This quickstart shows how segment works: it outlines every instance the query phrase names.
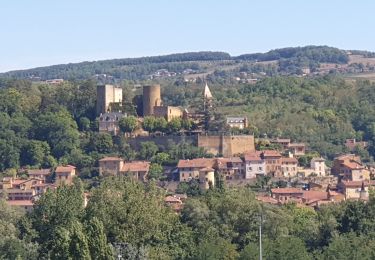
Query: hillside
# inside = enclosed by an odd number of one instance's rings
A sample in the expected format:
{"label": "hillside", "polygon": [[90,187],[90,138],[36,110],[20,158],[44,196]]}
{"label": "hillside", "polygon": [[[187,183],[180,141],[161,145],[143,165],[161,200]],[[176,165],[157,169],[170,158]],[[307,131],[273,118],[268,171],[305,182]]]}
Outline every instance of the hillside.
{"label": "hillside", "polygon": [[346,51],[326,46],[307,46],[302,47],[275,49],[265,53],[246,54],[234,56],[224,52],[193,52],[149,57],[117,59],[87,62],[64,64],[1,73],[0,77],[5,78],[30,79],[37,81],[60,78],[71,80],[80,80],[92,78],[107,82],[118,82],[124,80],[141,80],[158,78],[179,77],[189,80],[210,75],[217,76],[224,73],[226,77],[239,77],[241,73],[256,73],[253,77],[257,78],[261,75],[292,75],[315,74],[325,74],[336,71],[342,73],[361,73],[374,71],[374,53],[362,51]]}

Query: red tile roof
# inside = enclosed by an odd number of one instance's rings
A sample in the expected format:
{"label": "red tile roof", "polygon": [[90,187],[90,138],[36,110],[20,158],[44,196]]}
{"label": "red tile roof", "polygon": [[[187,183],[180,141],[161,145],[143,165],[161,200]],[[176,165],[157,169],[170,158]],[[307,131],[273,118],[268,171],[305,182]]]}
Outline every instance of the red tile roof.
{"label": "red tile roof", "polygon": [[28,175],[49,175],[51,173],[51,169],[28,169],[27,172]]}
{"label": "red tile roof", "polygon": [[371,186],[375,186],[375,181],[373,180],[369,181],[343,181],[339,183],[341,185],[345,187],[346,188],[361,188],[362,186],[362,182],[363,182],[365,187]]}
{"label": "red tile roof", "polygon": [[309,190],[311,191],[303,191],[302,199],[309,201],[316,200],[324,200],[328,199],[328,193],[325,191],[315,191]]}
{"label": "red tile roof", "polygon": [[70,172],[74,170],[77,167],[70,165],[66,165],[68,166],[60,166],[56,167],[56,168],[55,172],[58,173]]}
{"label": "red tile roof", "polygon": [[173,196],[169,196],[165,197],[164,201],[167,203],[181,203],[183,202],[179,199]]}
{"label": "red tile roof", "polygon": [[297,159],[293,157],[294,158],[284,157],[282,159],[282,163],[293,163],[298,164],[298,160]]}
{"label": "red tile roof", "polygon": [[186,160],[179,160],[177,167],[180,168],[200,168],[213,167],[215,163],[215,159],[209,158],[196,158],[198,159]]}
{"label": "red tile roof", "polygon": [[244,154],[245,161],[260,161],[262,160],[261,155],[261,151],[257,151],[253,152]]}
{"label": "red tile roof", "polygon": [[121,172],[148,172],[150,167],[150,162],[144,161],[135,161],[131,162],[125,162],[121,170]]}
{"label": "red tile roof", "polygon": [[265,157],[281,157],[281,156],[280,152],[279,152],[275,150],[265,150],[262,152],[262,156]]}
{"label": "red tile roof", "polygon": [[351,160],[350,162],[345,162],[341,164],[343,166],[348,168],[352,170],[359,169],[364,169],[365,167],[361,164],[355,161]]}
{"label": "red tile roof", "polygon": [[304,191],[302,189],[296,188],[275,188],[270,191],[274,194],[302,194]]}
{"label": "red tile roof", "polygon": [[11,206],[32,206],[34,205],[33,201],[29,200],[7,200],[7,204]]}

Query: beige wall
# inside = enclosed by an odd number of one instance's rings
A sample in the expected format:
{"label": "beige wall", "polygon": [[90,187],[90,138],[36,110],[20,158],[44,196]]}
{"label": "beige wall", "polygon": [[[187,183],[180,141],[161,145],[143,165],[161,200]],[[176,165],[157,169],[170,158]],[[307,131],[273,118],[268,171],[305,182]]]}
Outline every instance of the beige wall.
{"label": "beige wall", "polygon": [[251,152],[255,151],[254,136],[250,135],[236,136],[207,136],[201,135],[203,136],[198,136],[198,147],[203,147],[206,151],[215,155],[221,154],[225,157],[229,157],[246,152]]}
{"label": "beige wall", "polygon": [[168,122],[172,120],[174,118],[182,118],[183,114],[183,112],[179,107],[167,106],[155,106],[154,109],[154,116],[157,117],[164,117]]}

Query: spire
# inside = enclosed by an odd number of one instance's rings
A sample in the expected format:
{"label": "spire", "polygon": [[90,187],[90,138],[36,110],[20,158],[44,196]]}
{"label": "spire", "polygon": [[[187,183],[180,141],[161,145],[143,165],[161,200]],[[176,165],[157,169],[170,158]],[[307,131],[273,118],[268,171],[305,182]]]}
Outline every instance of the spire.
{"label": "spire", "polygon": [[207,81],[204,89],[204,91],[203,95],[204,93],[204,98],[207,99],[212,99],[213,97],[209,88],[207,84]]}

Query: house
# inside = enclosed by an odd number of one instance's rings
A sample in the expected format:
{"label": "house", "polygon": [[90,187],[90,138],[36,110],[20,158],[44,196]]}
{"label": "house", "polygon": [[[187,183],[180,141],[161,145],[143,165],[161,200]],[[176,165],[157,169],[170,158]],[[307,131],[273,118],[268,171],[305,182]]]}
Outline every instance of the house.
{"label": "house", "polygon": [[124,163],[123,159],[118,157],[105,157],[99,160],[99,174],[102,175],[106,176],[107,175],[116,175],[120,172],[123,167]]}
{"label": "house", "polygon": [[272,140],[271,139],[271,143],[277,144],[281,146],[284,150],[288,149],[289,145],[291,142],[291,140],[286,138],[277,138]]}
{"label": "house", "polygon": [[60,166],[56,167],[55,172],[56,177],[55,180],[56,185],[64,185],[62,184],[70,185],[73,183],[73,179],[76,175],[76,167],[71,165],[66,165],[68,166]]}
{"label": "house", "polygon": [[321,157],[315,157],[317,158],[312,158],[310,162],[310,167],[315,174],[320,177],[325,176],[326,176],[326,170],[325,159]]}
{"label": "house", "polygon": [[280,176],[281,174],[281,166],[282,162],[281,158],[282,158],[281,154],[278,151],[274,150],[265,150],[261,152],[261,157],[265,162],[266,170],[266,174],[272,176]]}
{"label": "house", "polygon": [[277,200],[278,202],[283,204],[289,202],[296,201],[301,201],[300,197],[301,198],[303,194],[303,190],[298,188],[274,188],[276,189],[271,189],[271,197]]}
{"label": "house", "polygon": [[31,212],[33,208],[34,204],[35,203],[31,200],[7,200],[7,203],[9,206],[21,208],[27,211],[27,212]]}
{"label": "house", "polygon": [[223,178],[227,180],[234,179],[243,179],[245,170],[244,172],[243,162],[241,158],[239,157],[232,157],[228,158],[218,158],[216,161],[216,167],[219,173]]}
{"label": "house", "polygon": [[254,178],[260,176],[265,176],[266,174],[266,165],[265,161],[261,158],[261,152],[257,151],[252,153],[247,153],[244,155],[245,165],[245,179],[249,179]]}
{"label": "house", "polygon": [[109,133],[113,135],[117,135],[120,131],[119,124],[120,119],[127,116],[127,115],[120,112],[107,112],[103,114],[100,114],[99,119],[99,132],[102,133]]}
{"label": "house", "polygon": [[231,128],[236,128],[243,129],[247,127],[248,125],[248,121],[247,117],[235,117],[231,116],[226,118],[226,124]]}
{"label": "house", "polygon": [[32,186],[32,188],[35,192],[36,195],[40,195],[43,194],[49,190],[53,190],[57,189],[57,186],[55,184],[49,183],[40,183]]}
{"label": "house", "polygon": [[208,167],[213,168],[215,165],[215,159],[211,158],[196,158],[198,159],[186,160],[179,160],[177,167],[179,171],[179,178],[180,182],[184,182],[189,181],[192,179],[199,179],[199,172],[200,170]]}
{"label": "house", "polygon": [[375,187],[375,181],[371,180],[353,181],[346,180],[348,181],[343,181],[339,183],[338,184],[337,186],[339,190],[343,193],[346,199],[358,199],[367,200],[368,198],[368,192],[370,187]]}
{"label": "house", "polygon": [[120,175],[124,175],[143,182],[147,181],[147,176],[149,172],[150,166],[150,162],[144,161],[133,161],[131,162],[124,162],[124,163],[119,173]]}
{"label": "house", "polygon": [[43,180],[45,182],[47,178],[51,173],[51,169],[28,169],[26,172],[29,177],[32,178],[37,178]]}
{"label": "house", "polygon": [[7,197],[7,200],[32,200],[33,198],[36,194],[34,190],[28,190],[16,189],[12,188],[12,189],[3,190],[3,194]]}
{"label": "house", "polygon": [[281,171],[283,176],[286,177],[294,177],[297,175],[298,169],[298,161],[297,159],[293,157],[292,158],[286,157],[288,158],[282,158],[281,161]]}
{"label": "house", "polygon": [[288,150],[296,157],[305,155],[305,153],[306,147],[304,143],[290,143],[288,146]]}
{"label": "house", "polygon": [[336,175],[339,179],[340,180],[357,181],[370,180],[370,173],[368,169],[361,163],[361,161],[360,157],[353,154],[346,154],[339,156],[334,159],[332,170],[332,174]]}

